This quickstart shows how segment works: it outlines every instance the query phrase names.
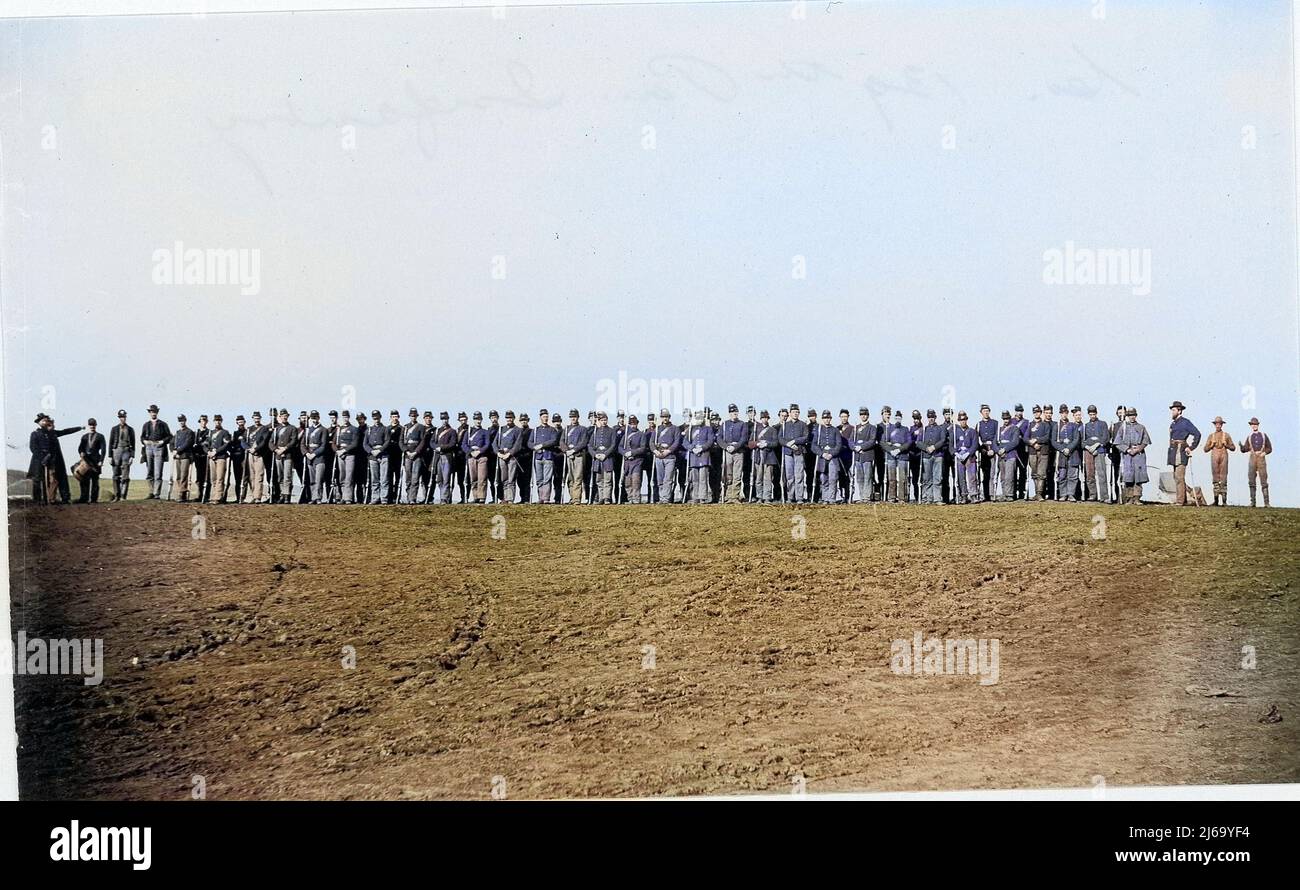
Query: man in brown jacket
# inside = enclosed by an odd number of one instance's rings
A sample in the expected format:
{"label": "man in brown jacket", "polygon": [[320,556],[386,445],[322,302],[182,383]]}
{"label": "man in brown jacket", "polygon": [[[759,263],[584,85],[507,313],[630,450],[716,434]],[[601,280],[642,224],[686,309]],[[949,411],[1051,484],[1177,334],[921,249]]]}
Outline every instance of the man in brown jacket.
{"label": "man in brown jacket", "polygon": [[1248,480],[1252,507],[1256,507],[1256,486],[1257,478],[1263,497],[1264,507],[1269,507],[1267,464],[1267,455],[1271,454],[1272,446],[1268,436],[1260,431],[1258,418],[1252,416],[1250,423],[1252,432],[1239,444],[1242,452],[1248,454]]}
{"label": "man in brown jacket", "polygon": [[1211,455],[1211,462],[1214,498],[1214,506],[1227,506],[1228,451],[1237,451],[1232,436],[1223,431],[1224,419],[1218,415],[1213,420],[1214,430],[1206,439],[1203,450]]}

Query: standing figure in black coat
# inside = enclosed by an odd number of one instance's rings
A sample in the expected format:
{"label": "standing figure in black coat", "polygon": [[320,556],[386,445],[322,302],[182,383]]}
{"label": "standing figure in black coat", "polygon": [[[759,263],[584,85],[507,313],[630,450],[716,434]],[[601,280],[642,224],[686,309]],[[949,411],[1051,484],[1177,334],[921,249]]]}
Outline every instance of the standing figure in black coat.
{"label": "standing figure in black coat", "polygon": [[78,479],[80,490],[79,503],[93,503],[98,501],[99,493],[99,481],[107,451],[106,437],[97,432],[97,421],[93,418],[89,418],[86,427],[87,431],[81,438],[78,448],[78,453],[90,470],[83,476]]}
{"label": "standing figure in black coat", "polygon": [[41,412],[35,420],[39,428],[31,433],[29,444],[32,455],[27,476],[33,481],[33,499],[35,503],[46,504],[56,499],[65,505],[71,501],[66,467],[58,441],[59,437],[81,431],[82,427],[71,427],[63,429],[54,429],[54,419]]}

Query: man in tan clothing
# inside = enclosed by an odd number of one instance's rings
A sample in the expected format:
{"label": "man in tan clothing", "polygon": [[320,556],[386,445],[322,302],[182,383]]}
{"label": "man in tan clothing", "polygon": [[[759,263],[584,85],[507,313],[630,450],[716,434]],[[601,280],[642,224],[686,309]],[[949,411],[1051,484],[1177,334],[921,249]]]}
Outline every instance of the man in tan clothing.
{"label": "man in tan clothing", "polygon": [[1220,415],[1213,419],[1214,431],[1206,439],[1203,450],[1211,455],[1211,462],[1214,498],[1214,506],[1227,506],[1228,452],[1237,450],[1232,436],[1223,431],[1224,420]]}
{"label": "man in tan clothing", "polygon": [[1264,507],[1269,507],[1267,464],[1267,455],[1271,454],[1272,446],[1268,436],[1260,431],[1258,418],[1252,416],[1250,423],[1252,432],[1239,444],[1242,452],[1248,454],[1248,480],[1252,507],[1256,507],[1256,485],[1257,479],[1263,496]]}

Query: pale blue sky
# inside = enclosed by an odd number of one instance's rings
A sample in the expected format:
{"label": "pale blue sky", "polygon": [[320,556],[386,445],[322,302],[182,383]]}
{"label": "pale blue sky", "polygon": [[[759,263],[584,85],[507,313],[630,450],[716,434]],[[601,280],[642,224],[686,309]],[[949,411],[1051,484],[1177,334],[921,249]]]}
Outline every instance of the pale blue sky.
{"label": "pale blue sky", "polygon": [[[3,290],[7,461],[25,467],[29,424],[51,386],[61,426],[127,409],[137,426],[153,400],[165,415],[337,406],[347,385],[363,409],[590,408],[602,377],[702,379],[709,404],[933,408],[951,386],[961,407],[1040,401],[1138,405],[1162,463],[1170,400],[1180,398],[1204,433],[1219,412],[1239,438],[1257,413],[1279,451],[1272,465],[1274,504],[1300,501],[1294,148],[1290,8],[1287,3],[1111,4],[1100,22],[1087,2],[866,4],[809,4],[801,21],[788,3],[511,9],[499,20],[486,9],[0,22],[0,178],[4,179]],[[153,251],[180,240],[189,246],[261,250],[261,294],[242,297],[237,286],[160,287],[151,281]],[[1152,293],[1135,297],[1127,286],[1045,286],[1042,253],[1066,245],[1151,250]],[[1244,461],[1235,460],[1233,499],[1246,497]],[[807,278],[791,278],[793,256],[806,257]],[[506,279],[491,277],[495,255],[506,257]],[[346,125],[356,126],[354,150],[342,147]],[[1193,465],[1208,489],[1208,460]]]}

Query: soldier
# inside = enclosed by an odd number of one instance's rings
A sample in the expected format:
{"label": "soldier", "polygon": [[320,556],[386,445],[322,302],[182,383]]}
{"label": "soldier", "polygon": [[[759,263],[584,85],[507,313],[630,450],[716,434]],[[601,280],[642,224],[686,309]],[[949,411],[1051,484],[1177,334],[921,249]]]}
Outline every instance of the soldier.
{"label": "soldier", "polygon": [[830,410],[823,410],[820,424],[814,431],[812,442],[812,449],[816,455],[814,496],[819,492],[821,503],[839,503],[839,473],[841,465],[839,459],[843,444],[843,440],[838,428],[832,424],[832,416]]}
{"label": "soldier", "polygon": [[327,429],[321,425],[319,411],[311,410],[309,417],[309,424],[303,439],[305,444],[304,451],[306,478],[311,489],[311,503],[316,505],[327,502],[328,494],[327,457],[330,445],[330,437]]}
{"label": "soldier", "polygon": [[1221,415],[1213,419],[1214,431],[1206,437],[1203,450],[1211,455],[1211,462],[1213,489],[1213,506],[1227,506],[1228,452],[1237,450],[1232,436],[1224,431],[1223,427],[1225,422]]}
{"label": "soldier", "polygon": [[1125,421],[1121,426],[1118,439],[1118,444],[1121,450],[1121,478],[1124,485],[1123,494],[1123,503],[1136,505],[1140,503],[1142,485],[1149,481],[1147,471],[1145,450],[1151,443],[1149,435],[1144,426],[1137,422],[1137,410],[1129,406],[1125,412]]}
{"label": "soldier", "polygon": [[278,422],[272,432],[271,440],[273,459],[273,487],[278,494],[279,503],[287,504],[292,502],[292,489],[294,468],[298,451],[299,429],[289,423],[289,412],[282,408],[278,414]]}
{"label": "soldier", "polygon": [[1057,452],[1051,445],[1056,432],[1056,424],[1052,407],[1049,401],[1043,401],[1043,420],[1049,429],[1046,487],[1044,493],[1045,499],[1055,499],[1060,496],[1055,487]]}
{"label": "soldier", "polygon": [[1068,405],[1062,404],[1060,408],[1061,420],[1055,425],[1052,445],[1057,457],[1056,491],[1058,501],[1078,501],[1075,493],[1078,482],[1082,433],[1081,426],[1070,420]]}
{"label": "soldier", "polygon": [[770,414],[766,409],[760,412],[755,431],[755,446],[752,459],[754,464],[753,471],[755,473],[754,496],[757,501],[768,504],[773,503],[776,497],[775,482],[779,460],[780,434],[778,427],[770,423]]}
{"label": "soldier", "polygon": [[816,488],[816,467],[818,455],[813,447],[813,438],[819,425],[819,420],[817,410],[809,407],[806,417],[806,424],[808,432],[808,445],[804,452],[805,490],[807,494],[807,502],[811,503],[815,500]]}
{"label": "soldier", "polygon": [[459,447],[459,443],[463,442],[469,430],[468,414],[464,411],[459,411],[457,417],[457,435],[458,447],[454,453],[453,472],[456,482],[456,486],[460,494],[460,502],[465,504],[468,500],[468,490],[467,459],[466,453]]}
{"label": "soldier", "polygon": [[608,414],[601,410],[595,414],[595,425],[590,430],[587,449],[590,460],[592,480],[591,499],[590,503],[612,504],[614,495],[613,456],[617,446],[616,431],[608,425]]}
{"label": "soldier", "polygon": [[958,415],[958,422],[953,434],[952,448],[957,486],[957,503],[961,505],[980,502],[979,467],[979,444],[977,431],[969,426],[967,411],[961,411]]}
{"label": "soldier", "polygon": [[369,465],[369,452],[366,446],[369,429],[366,412],[358,408],[355,418],[357,446],[355,465],[353,499],[358,504],[368,504],[370,500]]}
{"label": "soldier", "polygon": [[569,425],[565,428],[562,449],[566,457],[565,478],[564,482],[569,489],[569,504],[584,504],[589,457],[587,451],[592,428],[583,426],[579,421],[579,413],[577,409],[571,409],[569,413]]}
{"label": "soldier", "polygon": [[78,454],[88,467],[88,472],[83,476],[78,478],[80,493],[78,503],[97,503],[99,495],[99,480],[107,450],[105,437],[97,431],[97,421],[93,418],[89,418],[86,425],[87,432],[81,437],[78,447]]}
{"label": "soldier", "polygon": [[498,461],[496,451],[496,441],[501,429],[499,412],[495,409],[491,409],[488,413],[487,431],[489,438],[489,449],[487,453],[487,484],[491,499],[493,503],[499,503],[501,499],[498,475]]}
{"label": "soldier", "polygon": [[400,500],[401,490],[401,478],[403,462],[403,450],[404,428],[400,421],[400,413],[395,409],[390,411],[389,422],[387,429],[388,439],[386,488],[388,493],[386,503],[395,504]]}
{"label": "soldier", "polygon": [[918,503],[922,503],[922,472],[923,456],[919,446],[924,430],[924,426],[920,409],[914,409],[912,413],[912,424],[909,430],[912,436],[913,447],[908,456],[908,484],[912,495],[912,500]]}
{"label": "soldier", "polygon": [[231,443],[229,448],[231,475],[235,492],[234,503],[239,504],[244,501],[247,461],[247,447],[249,431],[244,416],[241,414],[236,416],[236,428],[231,433]]}
{"label": "soldier", "polygon": [[654,446],[657,439],[656,416],[653,411],[648,411],[646,425],[643,431],[647,450],[647,455],[643,462],[647,479],[646,490],[646,503],[659,503],[659,492],[657,476],[657,458],[654,452]]}
{"label": "soldier", "polygon": [[796,504],[807,503],[806,477],[804,472],[805,464],[805,453],[809,448],[810,432],[806,423],[799,418],[799,405],[793,403],[789,409],[788,419],[780,425],[778,438],[782,448],[782,490],[785,501]]}
{"label": "soldier", "polygon": [[[179,414],[177,418],[178,428],[173,440],[173,481],[172,486],[179,501],[183,503],[190,501],[190,487],[193,478],[195,455],[198,448],[196,432],[187,426],[186,414]],[[196,490],[195,500],[200,499],[200,493]],[[172,492],[169,489],[169,499]]]}
{"label": "soldier", "polygon": [[417,409],[413,408],[408,412],[409,421],[403,428],[402,441],[404,488],[404,502],[399,494],[399,501],[409,505],[418,503],[421,471],[428,431],[421,423]]}
{"label": "soldier", "polygon": [[1028,437],[1030,425],[1030,421],[1025,417],[1023,404],[1018,403],[1014,406],[1013,423],[1019,428],[1020,442],[1017,451],[1017,461],[1015,472],[1014,499],[1026,499],[1027,493],[1028,461]]}
{"label": "soldier", "polygon": [[1112,491],[1112,503],[1119,503],[1123,502],[1123,485],[1121,469],[1122,459],[1122,451],[1117,441],[1120,430],[1125,421],[1125,406],[1121,405],[1116,408],[1116,420],[1109,426]]}
{"label": "soldier", "polygon": [[251,416],[254,424],[249,430],[246,439],[248,484],[246,490],[249,501],[258,505],[269,501],[266,483],[270,476],[271,446],[271,428],[263,424],[260,411],[254,411]]}
{"label": "soldier", "polygon": [[757,446],[756,436],[758,427],[756,409],[752,406],[747,406],[745,423],[746,431],[746,444],[743,450],[743,487],[746,500],[756,500],[754,475],[753,470],[754,450]]}
{"label": "soldier", "polygon": [[121,408],[117,413],[118,423],[111,431],[109,437],[109,452],[113,470],[113,481],[114,489],[111,501],[126,500],[130,482],[130,470],[134,455],[135,441],[135,432],[127,423],[127,412]]}
{"label": "soldier", "polygon": [[483,416],[481,411],[474,411],[472,418],[472,424],[466,431],[459,445],[466,456],[466,467],[469,483],[470,503],[479,504],[486,503],[488,484],[488,455],[491,449],[491,432],[483,427]]}
{"label": "soldier", "polygon": [[[584,500],[589,504],[596,504],[596,495],[594,485],[594,468],[590,459],[590,453],[586,454],[585,474],[583,484]],[[590,410],[587,415],[588,446],[591,433],[595,430],[598,413],[594,410]]]}
{"label": "soldier", "polygon": [[852,428],[849,439],[853,462],[852,468],[857,503],[872,502],[877,500],[874,488],[876,455],[879,437],[879,429],[877,425],[870,422],[870,413],[868,407],[862,406],[859,410],[859,423]]}
{"label": "soldier", "polygon": [[908,488],[908,471],[910,455],[914,445],[914,439],[911,430],[903,425],[903,416],[901,411],[886,432],[885,440],[886,458],[886,501],[893,503],[907,503],[909,499]]}
{"label": "soldier", "polygon": [[705,411],[698,411],[696,415],[696,422],[692,425],[687,440],[689,478],[692,502],[696,504],[706,504],[711,502],[710,481],[710,473],[712,462],[712,451],[715,440],[713,428],[706,422]]}
{"label": "soldier", "polygon": [[1098,410],[1096,405],[1088,405],[1088,421],[1084,424],[1082,432],[1084,452],[1083,456],[1084,472],[1087,491],[1086,498],[1091,501],[1109,503],[1110,499],[1107,481],[1107,465],[1109,461],[1110,432],[1108,424],[1098,418]]}
{"label": "soldier", "polygon": [[1241,451],[1248,456],[1248,480],[1252,507],[1256,507],[1256,487],[1257,481],[1263,498],[1263,507],[1270,507],[1268,488],[1267,457],[1272,451],[1271,442],[1267,434],[1260,432],[1260,422],[1257,417],[1252,417],[1249,422],[1252,432],[1240,443]]}
{"label": "soldier", "polygon": [[623,458],[621,452],[623,439],[627,432],[625,412],[619,411],[616,415],[616,422],[612,428],[615,434],[614,449],[612,454],[613,468],[613,478],[617,483],[613,491],[613,497],[615,504],[624,502],[623,492],[617,481],[623,479],[622,468]]}
{"label": "soldier", "polygon": [[345,504],[355,504],[355,480],[358,457],[362,452],[363,444],[359,429],[351,423],[350,411],[344,410],[341,416],[341,421],[334,438],[334,453],[335,473],[338,479],[341,502]]}
{"label": "soldier", "polygon": [[150,420],[143,425],[141,431],[141,462],[147,464],[147,478],[150,492],[146,499],[156,499],[161,498],[164,466],[168,460],[168,449],[172,442],[172,435],[167,423],[158,419],[159,410],[157,404],[151,404],[148,409]]}
{"label": "soldier", "polygon": [[990,417],[991,407],[983,403],[980,407],[980,418],[975,427],[980,447],[980,465],[982,481],[982,493],[984,502],[991,500],[992,480],[997,469],[996,458],[996,445],[998,430],[997,422]]}
{"label": "soldier", "polygon": [[681,446],[681,432],[671,421],[670,412],[665,408],[660,410],[661,422],[652,440],[653,463],[659,497],[661,502],[671,504],[675,500],[677,477],[677,461]]}
{"label": "soldier", "polygon": [[949,407],[942,408],[944,439],[944,447],[942,451],[942,471],[941,496],[944,504],[951,504],[956,502],[955,467],[953,448],[955,425],[953,418],[953,409]]}
{"label": "soldier", "polygon": [[1053,425],[1050,420],[1044,420],[1042,407],[1035,404],[1032,408],[1033,419],[1030,424],[1027,439],[1029,473],[1032,477],[1035,487],[1034,501],[1043,501],[1046,497],[1049,458],[1052,448],[1051,444]]}
{"label": "soldier", "polygon": [[780,439],[781,430],[785,427],[789,419],[789,412],[787,408],[780,407],[774,424],[776,428],[778,445],[777,452],[777,468],[774,472],[774,498],[784,503],[786,499],[786,486],[784,482],[784,455],[781,448]]}
{"label": "soldier", "polygon": [[1020,428],[1013,418],[1011,412],[1004,410],[1002,414],[1003,424],[999,431],[997,443],[995,447],[1000,469],[1000,491],[998,497],[993,500],[1001,501],[1015,501],[1015,481],[1020,442]]}
{"label": "soldier", "polygon": [[232,434],[224,428],[222,415],[214,413],[213,420],[215,426],[209,435],[206,454],[209,471],[210,498],[216,503],[223,504],[227,502],[226,492]]}
{"label": "soldier", "polygon": [[721,426],[721,470],[720,483],[724,486],[720,499],[722,503],[730,502],[737,503],[746,501],[744,486],[744,471],[745,457],[750,435],[749,423],[740,420],[738,406],[733,403],[728,406],[728,418]]}
{"label": "soldier", "polygon": [[680,503],[685,504],[689,502],[691,494],[687,471],[687,444],[688,436],[692,426],[692,416],[689,409],[683,409],[681,415],[681,422],[677,427],[678,431],[679,447],[675,463],[676,485],[681,494]]}
{"label": "soldier", "polygon": [[627,418],[628,428],[620,444],[623,459],[621,471],[622,486],[625,502],[633,504],[640,504],[642,500],[641,492],[645,460],[648,453],[650,440],[648,434],[639,429],[639,419],[635,414]]}
{"label": "soldier", "polygon": [[887,492],[886,455],[888,432],[892,424],[892,408],[888,405],[884,405],[881,410],[881,419],[877,426],[876,473],[876,483],[879,501],[885,501]]}
{"label": "soldier", "polygon": [[456,429],[451,426],[449,412],[444,410],[439,412],[439,425],[429,436],[429,449],[431,457],[431,471],[430,494],[427,503],[439,503],[449,506],[453,501],[453,489],[455,482],[455,470],[456,454],[459,450],[459,437]]}
{"label": "soldier", "polygon": [[563,501],[564,489],[565,456],[563,451],[565,440],[565,433],[562,414],[558,410],[550,413],[551,426],[556,435],[556,445],[552,452],[553,503],[559,504]]}
{"label": "soldier", "polygon": [[943,466],[946,437],[945,429],[937,420],[937,412],[933,409],[926,409],[927,422],[917,438],[917,449],[921,462],[921,477],[922,483],[920,503],[938,504],[942,502],[942,491],[941,478]]}
{"label": "soldier", "polygon": [[535,432],[530,425],[530,418],[527,412],[523,412],[519,415],[520,443],[521,450],[516,459],[517,466],[516,487],[519,493],[519,499],[521,503],[528,503],[532,501],[532,485],[534,461],[531,446],[532,438]]}
{"label": "soldier", "polygon": [[497,503],[513,504],[515,500],[519,473],[519,456],[524,448],[522,429],[516,424],[515,414],[512,409],[505,412],[506,426],[498,428],[493,444],[498,475],[497,494]]}
{"label": "soldier", "polygon": [[1194,424],[1184,416],[1185,405],[1176,400],[1170,405],[1171,421],[1169,439],[1168,462],[1173,468],[1176,489],[1175,504],[1181,506],[1189,506],[1187,491],[1185,476],[1188,460],[1201,441],[1201,434]]}
{"label": "soldier", "polygon": [[709,483],[710,503],[719,503],[723,495],[722,478],[723,463],[722,426],[722,417],[715,411],[710,412],[706,409],[709,419],[709,424],[713,437],[713,443],[710,449]]}
{"label": "soldier", "polygon": [[324,470],[327,488],[326,493],[326,500],[330,503],[341,501],[337,455],[337,437],[339,429],[339,412],[331,409],[328,413],[328,422],[326,429],[329,445],[324,456],[325,464]]}
{"label": "soldier", "polygon": [[382,414],[377,410],[371,410],[371,422],[366,428],[363,441],[368,466],[369,494],[369,503],[376,505],[387,504],[388,498],[389,429],[382,422]]}
{"label": "soldier", "polygon": [[208,426],[209,421],[207,414],[199,414],[198,425],[194,431],[195,443],[191,458],[196,490],[195,500],[204,503],[209,502],[211,494],[212,482],[209,470],[208,455],[211,431]]}
{"label": "soldier", "polygon": [[296,453],[297,467],[301,484],[298,504],[307,504],[311,502],[312,488],[310,463],[307,456],[308,451],[307,434],[310,423],[308,411],[300,411],[298,419],[298,433]]}
{"label": "soldier", "polygon": [[419,475],[419,484],[416,503],[426,504],[432,503],[435,487],[433,483],[434,447],[433,448],[434,418],[431,410],[424,410],[422,417],[422,424],[425,434],[423,446],[418,456],[417,466]]}
{"label": "soldier", "polygon": [[533,467],[532,476],[536,483],[537,501],[544,504],[554,503],[554,481],[555,459],[561,436],[550,423],[550,415],[548,410],[544,408],[539,410],[539,425],[533,432],[528,448],[531,455],[529,461]]}

